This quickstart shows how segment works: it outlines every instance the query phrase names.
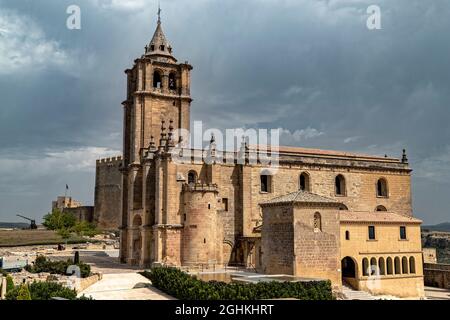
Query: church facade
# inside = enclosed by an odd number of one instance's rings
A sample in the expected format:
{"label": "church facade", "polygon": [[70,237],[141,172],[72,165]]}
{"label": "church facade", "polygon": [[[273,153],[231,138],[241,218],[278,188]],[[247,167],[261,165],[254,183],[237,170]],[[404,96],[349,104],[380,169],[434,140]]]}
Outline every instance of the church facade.
{"label": "church facade", "polygon": [[[214,139],[210,143],[209,152],[192,152],[187,161],[177,161],[175,151],[180,139],[175,133],[177,129],[190,129],[190,110],[192,101],[190,91],[192,66],[187,62],[179,63],[173,55],[173,50],[163,32],[159,18],[157,28],[143,55],[134,61],[133,67],[127,70],[127,99],[123,102],[124,118],[123,156],[120,160],[121,183],[121,237],[120,262],[143,266],[166,265],[191,268],[218,268],[230,265],[246,267],[267,274],[286,274],[305,277],[330,279],[336,287],[347,285],[359,290],[367,290],[377,294],[390,294],[408,297],[423,297],[423,278],[420,236],[420,221],[412,216],[411,171],[405,152],[400,159],[334,151],[287,147],[277,149],[278,163],[275,171],[266,170],[264,164],[249,160],[263,151],[257,146],[242,145],[241,149],[220,161],[214,161],[215,151]],[[236,161],[236,153],[243,158],[243,162]],[[213,161],[204,161],[207,155]]]}

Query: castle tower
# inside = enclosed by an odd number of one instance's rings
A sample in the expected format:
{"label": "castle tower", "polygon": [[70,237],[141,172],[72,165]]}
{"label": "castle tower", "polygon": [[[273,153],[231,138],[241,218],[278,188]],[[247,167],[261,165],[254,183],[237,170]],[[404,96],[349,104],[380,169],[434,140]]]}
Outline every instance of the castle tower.
{"label": "castle tower", "polygon": [[[152,227],[156,210],[155,199],[155,169],[147,158],[150,148],[155,148],[154,139],[161,136],[165,129],[165,125],[170,125],[171,131],[178,129],[190,130],[190,107],[192,100],[190,96],[190,73],[192,66],[187,63],[178,63],[173,54],[173,50],[163,31],[160,16],[158,13],[157,27],[151,40],[146,46],[142,56],[134,61],[133,67],[125,71],[127,78],[127,99],[122,103],[124,108],[124,142],[122,174],[123,182],[122,194],[121,249],[120,256],[122,262],[127,262],[131,264],[145,264],[150,258],[148,248],[152,242]],[[170,144],[178,143],[178,137],[170,136]]]}

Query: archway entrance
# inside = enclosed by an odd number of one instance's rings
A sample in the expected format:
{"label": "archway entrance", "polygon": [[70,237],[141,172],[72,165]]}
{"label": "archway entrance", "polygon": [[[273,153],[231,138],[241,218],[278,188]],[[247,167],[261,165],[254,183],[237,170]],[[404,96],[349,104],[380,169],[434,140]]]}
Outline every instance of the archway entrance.
{"label": "archway entrance", "polygon": [[354,260],[350,257],[345,257],[341,262],[342,277],[345,278],[356,278],[356,266]]}
{"label": "archway entrance", "polygon": [[353,258],[347,256],[341,260],[342,283],[341,284],[346,285],[356,290],[359,290],[359,284],[357,274],[358,276],[357,265],[357,264]]}

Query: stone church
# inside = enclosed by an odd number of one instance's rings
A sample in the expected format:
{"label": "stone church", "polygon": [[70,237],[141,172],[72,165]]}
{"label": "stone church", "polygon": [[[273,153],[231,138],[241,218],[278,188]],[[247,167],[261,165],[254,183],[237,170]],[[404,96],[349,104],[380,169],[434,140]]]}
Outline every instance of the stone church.
{"label": "stone church", "polygon": [[401,158],[382,157],[344,152],[290,147],[280,147],[277,151],[279,159],[275,175],[265,169],[263,164],[248,161],[252,154],[259,154],[259,146],[243,145],[244,164],[234,160],[206,163],[203,153],[196,153],[182,164],[174,160],[174,148],[180,139],[173,134],[176,129],[190,129],[190,112],[192,99],[190,94],[192,66],[187,62],[179,63],[162,29],[159,17],[156,30],[143,55],[135,60],[132,68],[125,71],[127,78],[127,96],[123,103],[124,121],[123,157],[97,161],[96,207],[112,213],[101,221],[115,220],[121,231],[120,261],[125,263],[147,267],[157,264],[193,268],[220,268],[226,265],[246,267],[267,274],[284,274],[302,277],[330,279],[337,288],[347,284],[357,290],[366,290],[376,294],[389,294],[406,297],[420,297],[424,296],[420,228],[421,221],[412,216],[411,170],[404,150]]}

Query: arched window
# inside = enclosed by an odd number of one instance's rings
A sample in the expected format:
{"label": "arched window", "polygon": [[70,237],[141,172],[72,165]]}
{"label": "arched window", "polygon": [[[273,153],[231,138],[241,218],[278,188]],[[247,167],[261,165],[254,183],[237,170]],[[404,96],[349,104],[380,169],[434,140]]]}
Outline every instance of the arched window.
{"label": "arched window", "polygon": [[314,230],[315,232],[322,231],[321,216],[319,212],[316,212],[314,215]]}
{"label": "arched window", "polygon": [[380,275],[384,275],[386,274],[385,265],[385,261],[383,257],[380,257],[378,261],[379,271]]}
{"label": "arched window", "polygon": [[379,212],[383,211],[387,211],[386,207],[385,207],[381,205],[380,205],[376,207],[375,210],[375,211]]}
{"label": "arched window", "polygon": [[156,88],[162,88],[162,80],[161,73],[157,70],[155,70],[153,76],[153,87]]}
{"label": "arched window", "polygon": [[197,181],[197,173],[194,171],[189,171],[188,176],[188,184],[195,184]]}
{"label": "arched window", "polygon": [[169,75],[169,89],[172,90],[176,90],[177,86],[176,83],[176,74],[172,72]]}
{"label": "arched window", "polygon": [[363,276],[368,276],[369,274],[369,262],[367,258],[364,258],[362,262],[363,274]]}
{"label": "arched window", "polygon": [[375,275],[379,274],[379,272],[376,258],[371,258],[370,263],[370,273],[371,275]]}
{"label": "arched window", "polygon": [[346,240],[350,240],[350,233],[347,229],[347,231],[345,231],[345,238]]}
{"label": "arched window", "polygon": [[343,175],[337,175],[335,179],[335,191],[336,195],[341,196],[345,196],[346,194],[346,190],[345,179]]}
{"label": "arched window", "polygon": [[309,174],[305,172],[303,172],[299,177],[299,190],[306,191],[310,191],[310,181]]}
{"label": "arched window", "polygon": [[414,257],[410,257],[409,260],[409,266],[410,272],[411,274],[415,274],[416,272],[415,259]]}
{"label": "arched window", "polygon": [[407,274],[409,273],[408,270],[408,261],[407,257],[403,257],[402,260],[402,272],[403,274]]}
{"label": "arched window", "polygon": [[346,205],[342,204],[339,205],[339,210],[348,211],[348,207]]}
{"label": "arched window", "polygon": [[387,263],[387,273],[388,275],[392,275],[393,273],[393,267],[392,258],[390,257],[388,257],[386,263],[387,261],[386,265]]}
{"label": "arched window", "polygon": [[394,266],[395,274],[401,274],[401,266],[400,259],[399,257],[395,257],[394,262]]}
{"label": "arched window", "polygon": [[377,182],[377,196],[380,197],[388,197],[388,192],[387,183],[386,179],[382,178],[380,178]]}

